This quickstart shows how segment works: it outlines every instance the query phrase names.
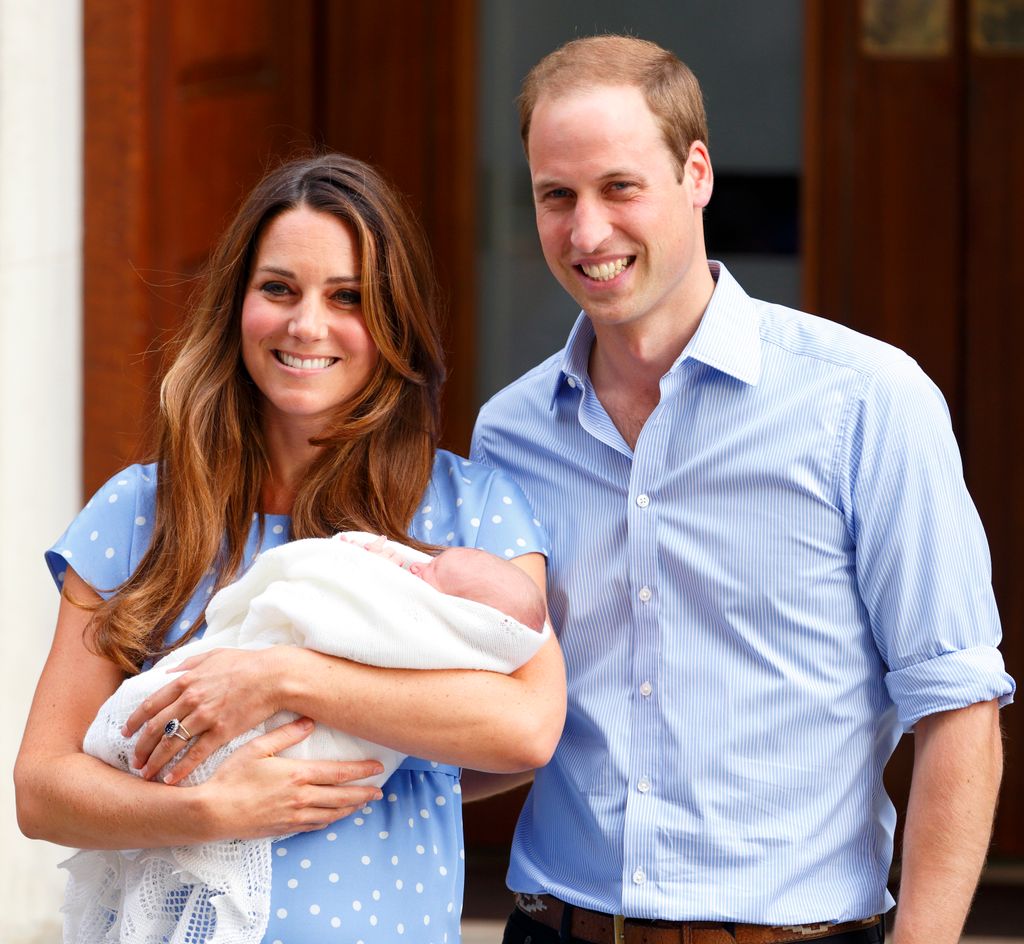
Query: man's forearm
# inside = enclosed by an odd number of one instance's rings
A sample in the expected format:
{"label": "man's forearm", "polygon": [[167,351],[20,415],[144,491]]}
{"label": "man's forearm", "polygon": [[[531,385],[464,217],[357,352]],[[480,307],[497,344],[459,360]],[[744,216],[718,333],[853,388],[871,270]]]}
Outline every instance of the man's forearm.
{"label": "man's forearm", "polygon": [[984,702],[954,711],[944,712],[921,719],[915,727],[915,757],[903,846],[902,873],[892,944],[957,944],[988,848],[1002,768],[1002,747],[996,702]]}

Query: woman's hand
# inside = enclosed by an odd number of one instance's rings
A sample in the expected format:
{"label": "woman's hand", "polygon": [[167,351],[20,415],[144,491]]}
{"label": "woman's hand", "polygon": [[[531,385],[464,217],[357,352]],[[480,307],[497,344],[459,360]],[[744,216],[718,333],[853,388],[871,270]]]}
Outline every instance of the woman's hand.
{"label": "woman's hand", "polygon": [[[92,849],[131,849],[193,844],[242,836],[268,836],[314,828],[348,814],[381,794],[374,786],[352,785],[351,781],[382,772],[377,761],[345,762],[291,760],[272,755],[309,735],[309,721],[286,725],[238,748],[205,783],[190,788],[173,788],[139,779],[82,752],[83,737],[99,709],[124,678],[118,667],[89,648],[92,610],[70,602],[99,603],[99,596],[68,567],[54,641],[33,701],[15,771],[18,821],[26,835],[72,847]],[[248,702],[250,693],[238,690],[238,700]],[[278,660],[270,660],[271,671],[279,670]],[[263,663],[253,658],[254,672]]]}
{"label": "woman's hand", "polygon": [[232,754],[205,783],[188,789],[200,792],[204,808],[208,813],[210,839],[229,837],[245,839],[285,835],[319,829],[382,797],[382,792],[376,787],[349,783],[380,773],[383,768],[378,761],[301,761],[275,756],[278,752],[301,741],[314,728],[311,718],[301,718],[249,742]]}
{"label": "woman's hand", "polygon": [[189,735],[188,750],[166,774],[163,780],[170,784],[178,783],[223,745],[273,715],[280,707],[275,700],[275,683],[279,676],[274,651],[276,647],[260,650],[214,649],[188,659],[168,672],[178,676],[151,695],[128,719],[122,733],[128,738],[141,729],[136,746],[133,764],[145,779],[152,779],[183,747],[182,737],[165,737],[165,726],[175,718]]}

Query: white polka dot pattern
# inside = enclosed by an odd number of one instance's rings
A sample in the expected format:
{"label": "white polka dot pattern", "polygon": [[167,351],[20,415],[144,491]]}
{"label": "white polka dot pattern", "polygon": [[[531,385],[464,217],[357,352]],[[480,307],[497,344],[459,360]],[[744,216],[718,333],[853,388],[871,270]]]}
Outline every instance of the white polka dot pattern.
{"label": "white polka dot pattern", "polygon": [[[461,793],[456,768],[411,757],[384,785],[384,799],[321,831],[299,834],[274,844],[272,897],[266,943],[308,940],[385,944],[399,937],[426,944],[458,941],[464,867],[461,831]],[[547,546],[547,538],[515,485],[502,475],[442,451],[437,456],[432,480],[411,528],[412,536],[427,543],[470,544],[503,556],[538,552]],[[131,466],[105,485],[47,554],[47,561],[57,586],[73,556],[81,578],[96,588],[117,587],[137,567],[150,542],[155,504],[156,466]],[[173,622],[167,641],[175,639],[198,621],[216,581],[212,568],[183,612]],[[250,561],[261,550],[283,544],[288,538],[288,518],[267,514],[263,548],[257,546],[257,524],[254,520],[243,560]]]}

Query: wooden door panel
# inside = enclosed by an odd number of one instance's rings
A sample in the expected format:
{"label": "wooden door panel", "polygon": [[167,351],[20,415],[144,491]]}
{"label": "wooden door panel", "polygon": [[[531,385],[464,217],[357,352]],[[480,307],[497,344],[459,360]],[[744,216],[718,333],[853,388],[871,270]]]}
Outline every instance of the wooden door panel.
{"label": "wooden door panel", "polygon": [[[1004,628],[1003,654],[1010,673],[1024,676],[1024,585],[1018,576],[1024,566],[1024,375],[1017,362],[1024,338],[1019,312],[1024,291],[1024,111],[1024,51],[1018,38],[1016,48],[980,49],[969,20],[986,4],[956,0],[919,5],[939,12],[936,32],[914,50],[866,41],[862,18],[868,0],[807,0],[804,240],[806,306],[904,348],[921,363],[947,396],[964,459],[966,477],[988,533],[993,561],[993,580]],[[994,854],[1024,855],[1024,813],[1013,799],[1024,791],[1023,719],[1012,709],[1001,718],[1008,736],[1006,772],[993,846]],[[905,739],[885,776],[901,810],[910,778],[913,739]]]}
{"label": "wooden door panel", "polygon": [[84,97],[83,394],[83,471],[85,492],[90,493],[134,451],[141,431],[141,404],[148,386],[148,372],[140,357],[150,343],[149,303],[135,269],[152,266],[148,242],[149,206],[146,196],[149,188],[147,131],[150,117],[147,97],[150,29],[141,4],[88,1],[83,8],[85,90]]}
{"label": "wooden door panel", "polygon": [[475,415],[476,307],[476,0],[379,0],[375,3],[325,4],[320,32],[320,125],[326,145],[375,164],[407,196],[427,232],[448,310],[445,336],[449,373],[444,395],[445,445],[465,453]]}
{"label": "wooden door panel", "polygon": [[867,55],[863,49],[859,4],[848,0],[837,3],[813,2],[809,5],[804,229],[805,263],[805,305],[812,311],[899,346],[915,357],[944,393],[955,417],[959,414],[962,390],[958,356],[962,310],[962,206],[960,196],[963,167],[958,108],[962,79],[955,46],[962,34],[954,24],[950,31],[951,47],[948,54],[913,60]]}
{"label": "wooden door panel", "polygon": [[96,488],[114,469],[137,456],[155,394],[160,359],[154,353],[181,321],[191,281],[243,193],[261,176],[269,160],[294,146],[294,139],[309,135],[311,67],[306,51],[312,19],[312,0],[284,4],[268,0],[175,1],[85,0],[85,67],[84,430],[83,461],[86,492]]}
{"label": "wooden door panel", "polygon": [[448,443],[465,449],[473,416],[475,209],[475,3],[471,0],[344,2],[321,0],[174,0],[86,0],[84,14],[86,67],[84,481],[88,492],[120,465],[136,456],[155,393],[160,357],[149,356],[180,323],[194,277],[240,199],[272,162],[323,143],[380,164],[422,214],[451,306],[446,338],[452,380],[446,396]]}
{"label": "wooden door panel", "polygon": [[[1019,363],[1024,346],[1024,132],[1024,51],[989,53],[972,48],[969,60],[970,106],[964,143],[968,158],[966,247],[966,324],[964,350],[967,397],[966,434],[963,439],[966,475],[986,527],[992,551],[993,579],[1004,629],[1003,653],[1012,675],[1024,682],[1024,475],[1024,374]],[[1003,792],[995,835],[995,851],[1007,855],[1024,855],[1024,808],[1017,798],[1024,796],[1024,721],[1017,706],[1004,713],[1006,759]]]}

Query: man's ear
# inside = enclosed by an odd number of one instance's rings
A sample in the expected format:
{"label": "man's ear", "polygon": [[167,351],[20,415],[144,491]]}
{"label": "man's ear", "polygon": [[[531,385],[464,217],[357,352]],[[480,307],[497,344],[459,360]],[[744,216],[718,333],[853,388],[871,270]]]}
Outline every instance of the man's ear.
{"label": "man's ear", "polygon": [[709,203],[713,188],[713,171],[707,148],[704,142],[697,140],[691,143],[684,171],[684,180],[690,183],[692,191],[694,208],[704,208]]}

